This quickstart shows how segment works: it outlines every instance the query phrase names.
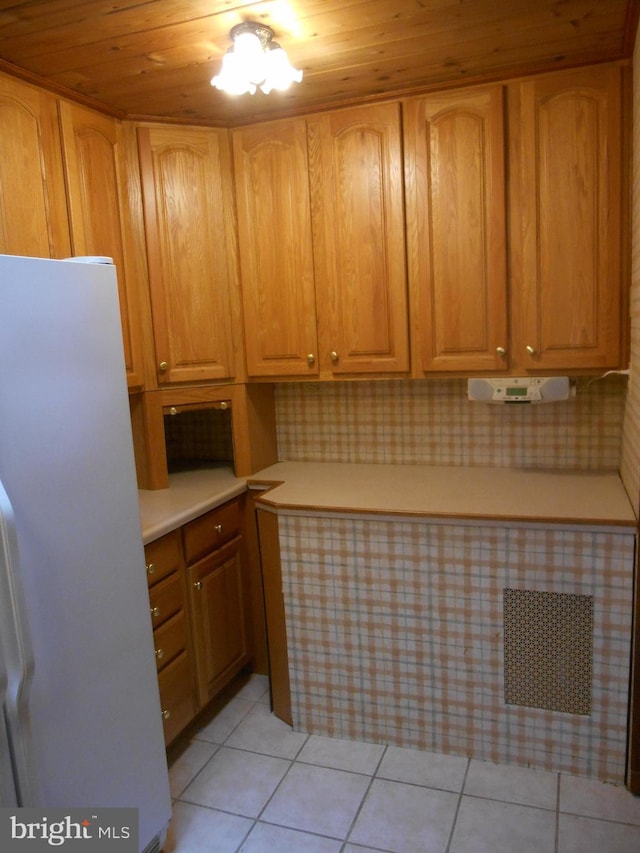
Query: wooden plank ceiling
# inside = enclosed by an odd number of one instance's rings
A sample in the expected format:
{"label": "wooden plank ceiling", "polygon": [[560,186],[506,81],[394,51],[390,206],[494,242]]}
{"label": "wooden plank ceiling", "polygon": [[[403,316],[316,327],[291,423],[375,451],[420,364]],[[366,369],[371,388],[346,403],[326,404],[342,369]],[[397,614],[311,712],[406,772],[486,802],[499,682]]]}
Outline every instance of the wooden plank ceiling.
{"label": "wooden plank ceiling", "polygon": [[[640,0],[317,0],[267,0],[251,3],[229,0],[36,0],[27,2],[0,0],[0,70],[11,70],[64,94],[71,92],[87,102],[122,116],[155,117],[230,126],[393,94],[511,76],[548,69],[623,58],[631,54]],[[304,69],[303,81],[286,92],[229,97],[209,85],[230,43],[229,30],[246,19],[270,25],[295,66]]]}

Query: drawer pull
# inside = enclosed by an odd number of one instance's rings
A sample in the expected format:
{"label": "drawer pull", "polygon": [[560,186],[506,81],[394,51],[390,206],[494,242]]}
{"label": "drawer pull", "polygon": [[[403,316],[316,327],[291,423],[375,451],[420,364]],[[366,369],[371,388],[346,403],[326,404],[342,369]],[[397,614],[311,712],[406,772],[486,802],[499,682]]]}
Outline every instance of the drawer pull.
{"label": "drawer pull", "polygon": [[202,583],[198,581],[199,582],[194,582],[194,588],[197,590],[201,590],[202,588]]}
{"label": "drawer pull", "polygon": [[158,660],[162,660],[164,658],[165,654],[164,649],[160,648],[155,651],[155,654]]}
{"label": "drawer pull", "polygon": [[167,720],[171,717],[171,713],[170,710],[166,709],[162,711],[162,716],[163,720]]}
{"label": "drawer pull", "polygon": [[216,524],[215,523],[214,530],[219,534],[221,534],[223,531],[223,525],[220,523]]}
{"label": "drawer pull", "polygon": [[153,575],[155,571],[155,565],[152,563],[150,563],[146,565],[146,570],[148,575]]}
{"label": "drawer pull", "polygon": [[155,618],[159,617],[160,613],[160,608],[156,606],[156,607],[151,608],[150,612],[152,617]]}

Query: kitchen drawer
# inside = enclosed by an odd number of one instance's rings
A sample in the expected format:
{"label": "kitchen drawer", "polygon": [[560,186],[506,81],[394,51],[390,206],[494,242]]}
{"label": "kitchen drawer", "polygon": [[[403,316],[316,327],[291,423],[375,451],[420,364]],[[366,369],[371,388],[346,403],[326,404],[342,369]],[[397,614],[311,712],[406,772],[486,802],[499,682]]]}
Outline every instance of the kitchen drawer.
{"label": "kitchen drawer", "polygon": [[184,610],[180,610],[154,631],[154,643],[157,669],[161,670],[187,647],[187,632],[185,614]]}
{"label": "kitchen drawer", "polygon": [[179,568],[181,564],[181,543],[180,530],[178,529],[145,546],[145,557],[148,585],[151,587]]}
{"label": "kitchen drawer", "polygon": [[199,517],[193,521],[185,525],[183,529],[185,556],[187,563],[192,563],[204,555],[214,550],[238,534],[241,527],[241,516],[240,503],[237,499],[227,503]]}
{"label": "kitchen drawer", "polygon": [[192,719],[195,713],[192,671],[188,654],[186,650],[165,667],[158,675],[158,679],[165,741],[167,745],[179,734]]}
{"label": "kitchen drawer", "polygon": [[154,629],[160,625],[184,607],[184,595],[183,586],[179,573],[174,573],[150,589],[149,594],[152,622]]}

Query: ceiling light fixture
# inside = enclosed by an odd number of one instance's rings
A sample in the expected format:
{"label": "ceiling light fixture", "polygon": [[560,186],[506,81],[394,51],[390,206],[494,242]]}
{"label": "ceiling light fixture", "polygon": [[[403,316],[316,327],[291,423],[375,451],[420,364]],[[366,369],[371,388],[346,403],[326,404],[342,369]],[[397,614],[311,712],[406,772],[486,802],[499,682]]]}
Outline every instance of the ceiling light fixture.
{"label": "ceiling light fixture", "polygon": [[292,82],[301,82],[303,71],[293,68],[286,53],[277,42],[272,41],[274,34],[270,27],[252,22],[245,22],[231,28],[230,34],[233,44],[224,56],[220,73],[212,78],[211,84],[220,90],[233,95],[239,95],[247,92],[254,94],[258,86],[266,95],[274,89],[282,91],[288,88]]}

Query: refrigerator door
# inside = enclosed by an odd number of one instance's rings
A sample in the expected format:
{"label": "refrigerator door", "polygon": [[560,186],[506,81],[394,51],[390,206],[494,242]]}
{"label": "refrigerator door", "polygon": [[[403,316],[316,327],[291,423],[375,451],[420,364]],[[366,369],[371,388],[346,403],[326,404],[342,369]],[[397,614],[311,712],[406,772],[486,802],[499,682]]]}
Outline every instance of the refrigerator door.
{"label": "refrigerator door", "polygon": [[34,665],[23,732],[9,732],[17,741],[27,730],[34,762],[31,779],[18,781],[18,790],[31,790],[29,805],[41,807],[138,807],[141,851],[166,827],[170,817],[170,801],[140,524],[115,272],[114,266],[0,256],[0,476],[13,509],[22,588]]}
{"label": "refrigerator door", "polygon": [[[4,710],[0,723],[0,805],[6,807],[33,800],[29,785],[34,775],[33,758],[29,752],[31,741],[27,729],[28,723],[27,702],[30,680],[33,674],[33,657],[28,638],[19,625],[26,625],[26,614],[21,592],[17,543],[17,532],[12,508],[3,485],[0,480],[0,707]],[[22,781],[22,790],[17,790],[18,782]]]}

